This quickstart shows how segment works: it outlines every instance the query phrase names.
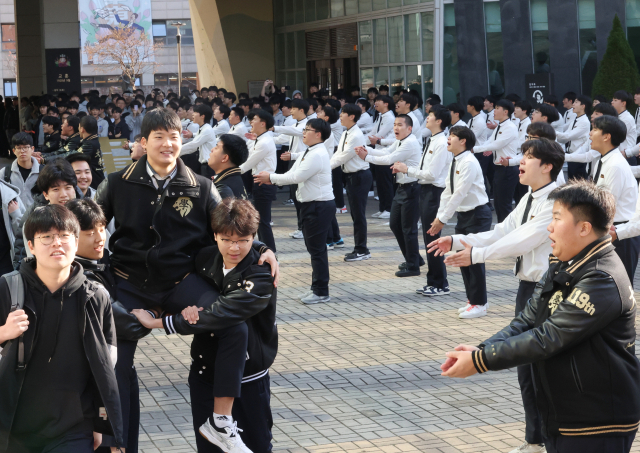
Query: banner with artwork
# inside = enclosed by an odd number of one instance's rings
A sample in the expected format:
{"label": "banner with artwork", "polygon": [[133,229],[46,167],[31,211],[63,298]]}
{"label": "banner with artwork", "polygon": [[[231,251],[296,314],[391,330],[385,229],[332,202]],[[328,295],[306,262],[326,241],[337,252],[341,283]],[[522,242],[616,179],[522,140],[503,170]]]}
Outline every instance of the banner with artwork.
{"label": "banner with artwork", "polygon": [[[78,0],[81,37],[81,48],[84,49],[88,46],[103,44],[114,44],[108,42],[115,31],[122,33],[144,37],[152,44],[151,0]],[[86,52],[82,52],[82,64],[91,64],[87,56]]]}

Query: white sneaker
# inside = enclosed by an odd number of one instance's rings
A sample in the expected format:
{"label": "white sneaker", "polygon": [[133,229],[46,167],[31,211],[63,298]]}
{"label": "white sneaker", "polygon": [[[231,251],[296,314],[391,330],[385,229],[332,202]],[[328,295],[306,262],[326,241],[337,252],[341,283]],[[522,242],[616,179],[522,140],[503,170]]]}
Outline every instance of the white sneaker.
{"label": "white sneaker", "polygon": [[343,188],[343,194],[347,194],[346,188]]}
{"label": "white sneaker", "polygon": [[368,197],[373,197],[374,195],[374,191],[369,191],[368,193]]}
{"label": "white sneaker", "polygon": [[223,428],[218,428],[208,420],[199,428],[200,434],[211,443],[217,446],[225,452],[232,453],[253,453],[244,443],[240,437],[239,432],[242,432],[242,429],[237,428],[237,422],[230,426],[227,426]]}
{"label": "white sneaker", "polygon": [[464,306],[458,309],[458,312],[459,314],[465,312],[471,305],[469,301],[466,302],[468,303]]}
{"label": "white sneaker", "polygon": [[312,292],[311,294],[302,299],[301,298],[301,302],[307,305],[330,302],[329,301],[331,300],[330,296],[322,296],[316,295]]}
{"label": "white sneaker", "polygon": [[486,306],[470,305],[466,310],[459,315],[459,319],[469,319],[481,317],[487,314],[486,310]]}
{"label": "white sneaker", "polygon": [[380,211],[377,212],[373,214],[372,215],[373,218],[377,218],[381,216],[380,215],[383,213]]}
{"label": "white sneaker", "polygon": [[530,444],[526,441],[521,445],[508,453],[546,453],[546,447],[542,444]]}
{"label": "white sneaker", "polygon": [[302,239],[304,238],[303,233],[301,230],[297,230],[292,233],[290,233],[290,236],[295,239]]}
{"label": "white sneaker", "polygon": [[314,293],[313,292],[312,290],[311,290],[309,290],[303,293],[298,296],[299,299],[303,299],[308,296]]}
{"label": "white sneaker", "polygon": [[348,212],[347,208],[345,207],[347,206],[345,206],[341,208],[337,208],[337,213],[342,214],[344,214]]}
{"label": "white sneaker", "polygon": [[379,201],[379,196],[374,196],[374,200]]}
{"label": "white sneaker", "polygon": [[384,211],[377,217],[381,219],[386,219],[390,218],[390,213],[388,211]]}

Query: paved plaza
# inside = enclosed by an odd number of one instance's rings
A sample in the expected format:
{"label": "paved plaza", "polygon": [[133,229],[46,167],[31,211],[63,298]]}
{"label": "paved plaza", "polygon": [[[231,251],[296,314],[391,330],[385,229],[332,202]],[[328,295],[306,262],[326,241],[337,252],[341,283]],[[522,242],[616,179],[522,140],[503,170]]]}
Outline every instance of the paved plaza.
{"label": "paved plaza", "polygon": [[[313,306],[303,306],[296,296],[308,289],[311,274],[310,261],[303,241],[289,238],[288,233],[295,229],[295,208],[281,205],[285,195],[282,191],[273,209],[274,230],[281,267],[281,279],[278,292],[279,353],[271,370],[274,452],[342,452],[507,452],[522,443],[524,436],[524,417],[515,369],[489,373],[466,380],[455,380],[441,377],[439,367],[446,353],[459,343],[476,344],[506,325],[513,316],[517,282],[512,273],[513,261],[493,261],[486,264],[490,306],[487,317],[471,320],[458,320],[456,309],[467,303],[459,269],[448,268],[451,294],[440,298],[429,298],[415,294],[415,289],[425,284],[424,267],[422,276],[402,279],[393,276],[403,259],[386,220],[369,219],[369,238],[372,260],[346,264],[342,257],[353,246],[350,214],[339,215],[338,219],[347,247],[329,252],[332,303]],[[140,342],[136,362],[141,388],[142,420],[140,449],[143,453],[162,452],[192,452],[196,450],[189,403],[188,377],[190,337],[166,336],[163,331],[158,330]],[[369,198],[369,213],[376,212],[377,202]],[[447,225],[444,234],[452,234],[453,226]],[[640,441],[631,451],[640,452]]]}

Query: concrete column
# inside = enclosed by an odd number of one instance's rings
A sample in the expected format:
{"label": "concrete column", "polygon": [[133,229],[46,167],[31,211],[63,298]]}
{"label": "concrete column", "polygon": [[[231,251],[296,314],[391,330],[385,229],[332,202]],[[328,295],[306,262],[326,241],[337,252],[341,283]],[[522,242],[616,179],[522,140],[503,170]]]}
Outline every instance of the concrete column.
{"label": "concrete column", "polygon": [[531,22],[529,0],[500,0],[501,22],[505,79],[505,94],[515,93],[525,98],[525,74],[531,74],[534,70],[533,64]]}
{"label": "concrete column", "polygon": [[483,0],[456,0],[454,4],[455,12],[455,23],[457,39],[457,45],[461,100],[464,106],[470,97],[475,95],[484,96],[488,93],[488,78],[485,27]]}
{"label": "concrete column", "polygon": [[550,48],[550,60],[551,72],[554,77],[554,93],[561,99],[562,95],[568,91],[581,92],[581,85],[579,45],[577,1],[549,1],[547,7]]}
{"label": "concrete column", "polygon": [[46,81],[44,63],[44,37],[42,31],[43,6],[41,0],[15,0],[15,13],[16,31],[17,83],[19,96],[41,95],[46,89]]}

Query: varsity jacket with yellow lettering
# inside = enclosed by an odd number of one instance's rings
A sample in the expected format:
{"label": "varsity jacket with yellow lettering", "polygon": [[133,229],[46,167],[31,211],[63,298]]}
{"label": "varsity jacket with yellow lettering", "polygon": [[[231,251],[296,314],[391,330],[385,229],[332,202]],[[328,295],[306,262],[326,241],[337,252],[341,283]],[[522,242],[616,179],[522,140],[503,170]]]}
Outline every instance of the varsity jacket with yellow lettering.
{"label": "varsity jacket with yellow lettering", "polygon": [[570,261],[562,262],[550,255],[550,268],[538,284],[532,297],[524,310],[505,328],[481,344],[479,350],[473,352],[474,365],[478,371],[499,370],[532,363],[537,392],[537,403],[542,419],[545,436],[625,435],[637,430],[640,422],[640,363],[635,355],[635,332],[636,303],[632,287],[622,263],[611,244],[611,239],[608,235],[589,245]]}

